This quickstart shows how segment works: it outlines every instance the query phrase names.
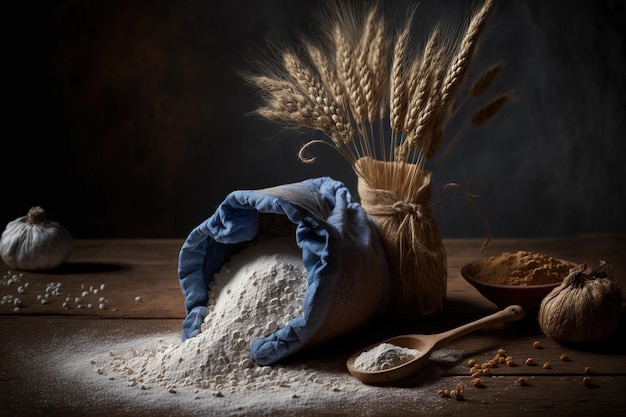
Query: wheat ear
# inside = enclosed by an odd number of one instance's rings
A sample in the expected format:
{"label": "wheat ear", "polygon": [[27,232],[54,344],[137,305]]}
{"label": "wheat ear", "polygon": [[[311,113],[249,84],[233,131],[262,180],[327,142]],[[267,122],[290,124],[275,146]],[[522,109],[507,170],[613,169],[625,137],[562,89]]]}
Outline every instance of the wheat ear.
{"label": "wheat ear", "polygon": [[[432,102],[434,113],[426,126],[424,138],[420,138],[420,142],[423,147],[423,152],[421,156],[431,160],[438,151],[443,141],[443,132],[446,121],[446,112],[442,96],[436,93],[440,89],[443,82],[445,67],[444,61],[445,49],[439,49],[433,62],[433,82],[432,91],[429,100],[429,106]],[[418,162],[423,165],[423,160]]]}
{"label": "wheat ear", "polygon": [[328,134],[335,140],[346,144],[352,141],[354,134],[352,131],[350,123],[345,113],[341,108],[329,94],[321,83],[308,68],[306,68],[295,54],[290,52],[285,52],[283,56],[285,69],[292,78],[303,93],[307,94],[310,101],[311,114],[314,119],[312,123],[314,127]]}
{"label": "wheat ear", "polygon": [[481,74],[479,76],[469,89],[469,95],[472,97],[478,97],[484,94],[488,90],[498,77],[504,66],[504,62],[498,62],[489,68]]}
{"label": "wheat ear", "polygon": [[486,104],[478,109],[470,118],[470,123],[475,126],[482,126],[491,120],[503,107],[508,101],[514,97],[514,93],[506,93],[496,97]]}
{"label": "wheat ear", "polygon": [[390,84],[390,126],[393,132],[397,134],[406,133],[404,121],[406,116],[407,108],[407,87],[406,83],[407,79],[408,54],[411,29],[411,19],[409,19],[396,41],[393,54]]}
{"label": "wheat ear", "polygon": [[376,31],[373,39],[369,47],[368,64],[371,68],[373,85],[372,90],[372,103],[376,103],[376,106],[368,106],[369,113],[368,118],[371,125],[378,117],[382,118],[388,110],[388,105],[383,104],[388,82],[388,55],[389,45],[386,37],[387,33],[385,23],[377,9],[375,17]]}
{"label": "wheat ear", "polygon": [[347,96],[352,116],[355,122],[362,125],[365,121],[365,101],[362,94],[358,80],[358,74],[355,67],[354,50],[352,43],[344,33],[341,27],[335,26],[333,33],[335,42],[336,54],[336,62],[338,78],[342,85]]}
{"label": "wheat ear", "polygon": [[313,127],[314,121],[308,98],[301,93],[290,81],[280,80],[264,76],[253,76],[248,78],[249,81],[263,92],[264,100],[264,105],[255,111],[256,113],[263,117],[273,120],[286,122],[304,126]]}
{"label": "wheat ear", "polygon": [[481,8],[475,13],[461,42],[457,53],[452,61],[444,80],[442,91],[442,105],[448,112],[455,101],[459,88],[463,84],[472,61],[478,44],[479,38],[486,24],[487,17],[495,5],[496,0],[485,0]]}
{"label": "wheat ear", "polygon": [[[406,116],[405,127],[408,136],[407,141],[408,146],[416,147],[416,141],[420,139],[420,133],[423,129],[423,125],[427,112],[429,117],[435,112],[434,101],[439,99],[438,89],[437,85],[441,82],[439,78],[443,68],[443,57],[444,49],[439,48],[438,41],[439,32],[437,29],[430,35],[423,52],[419,65],[415,65],[411,74],[411,83],[415,84],[410,88],[409,105]],[[418,119],[421,119],[421,127],[418,126]]]}
{"label": "wheat ear", "polygon": [[319,48],[307,42],[305,45],[310,59],[313,65],[317,70],[320,76],[322,83],[332,96],[337,103],[343,106],[348,103],[344,103],[344,93],[342,87],[338,81],[337,76],[327,55]]}
{"label": "wheat ear", "polygon": [[356,58],[356,66],[361,92],[364,98],[364,106],[368,121],[370,120],[369,116],[373,108],[377,108],[377,103],[373,103],[374,97],[374,84],[372,70],[368,62],[370,47],[376,34],[376,9],[372,9],[368,12],[363,33],[357,47]]}

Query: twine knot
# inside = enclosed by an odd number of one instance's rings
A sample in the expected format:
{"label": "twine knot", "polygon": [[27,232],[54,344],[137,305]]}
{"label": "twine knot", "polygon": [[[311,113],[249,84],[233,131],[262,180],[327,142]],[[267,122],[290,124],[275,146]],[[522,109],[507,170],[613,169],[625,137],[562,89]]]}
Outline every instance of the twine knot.
{"label": "twine knot", "polygon": [[424,212],[429,209],[421,204],[407,202],[400,200],[393,203],[391,207],[396,213],[401,214],[407,215],[408,214],[413,215],[413,214],[420,218]]}

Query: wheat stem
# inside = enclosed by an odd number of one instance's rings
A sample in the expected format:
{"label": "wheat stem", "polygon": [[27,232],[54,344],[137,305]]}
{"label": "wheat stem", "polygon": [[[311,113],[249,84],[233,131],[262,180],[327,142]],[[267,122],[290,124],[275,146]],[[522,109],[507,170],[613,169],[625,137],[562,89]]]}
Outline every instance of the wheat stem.
{"label": "wheat stem", "polygon": [[440,156],[437,161],[435,166],[434,166],[433,170],[434,172],[447,157],[452,150],[456,145],[468,127],[467,121],[456,134],[450,142],[444,151]]}

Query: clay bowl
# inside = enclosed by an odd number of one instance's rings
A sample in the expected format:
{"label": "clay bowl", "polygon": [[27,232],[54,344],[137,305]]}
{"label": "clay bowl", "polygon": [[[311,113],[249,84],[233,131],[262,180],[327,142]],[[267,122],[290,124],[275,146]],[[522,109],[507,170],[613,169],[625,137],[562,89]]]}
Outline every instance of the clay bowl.
{"label": "clay bowl", "polygon": [[[547,284],[533,285],[511,285],[487,283],[472,275],[469,271],[471,263],[462,267],[461,272],[463,278],[475,288],[482,295],[500,308],[504,308],[509,305],[515,304],[520,305],[526,310],[530,312],[538,312],[542,300],[550,291],[560,285],[561,281]],[[571,261],[559,260],[569,265],[576,266]]]}

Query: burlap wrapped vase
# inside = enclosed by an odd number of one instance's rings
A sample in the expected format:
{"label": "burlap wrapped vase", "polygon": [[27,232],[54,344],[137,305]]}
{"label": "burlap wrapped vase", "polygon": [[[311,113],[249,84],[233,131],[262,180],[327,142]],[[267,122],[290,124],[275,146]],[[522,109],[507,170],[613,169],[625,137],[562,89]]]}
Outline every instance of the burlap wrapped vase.
{"label": "burlap wrapped vase", "polygon": [[392,287],[390,314],[398,319],[414,319],[442,312],[447,286],[447,272],[446,253],[439,230],[429,207],[431,173],[420,169],[417,165],[399,162],[390,162],[380,161],[369,158],[362,158],[356,161],[355,168],[358,178],[358,191],[364,211],[370,215],[376,222],[389,265]]}

